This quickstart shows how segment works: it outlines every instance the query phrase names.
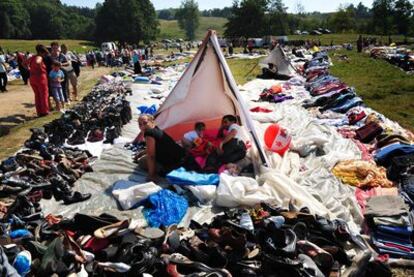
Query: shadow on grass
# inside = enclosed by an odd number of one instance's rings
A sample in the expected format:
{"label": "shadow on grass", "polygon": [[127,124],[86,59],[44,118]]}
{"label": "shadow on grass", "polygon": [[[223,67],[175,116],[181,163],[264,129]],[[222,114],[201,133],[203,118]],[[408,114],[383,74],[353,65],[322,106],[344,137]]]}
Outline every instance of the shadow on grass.
{"label": "shadow on grass", "polygon": [[28,116],[24,114],[15,114],[10,116],[2,117],[0,119],[0,137],[9,134],[11,129],[23,123],[36,118],[32,116]]}

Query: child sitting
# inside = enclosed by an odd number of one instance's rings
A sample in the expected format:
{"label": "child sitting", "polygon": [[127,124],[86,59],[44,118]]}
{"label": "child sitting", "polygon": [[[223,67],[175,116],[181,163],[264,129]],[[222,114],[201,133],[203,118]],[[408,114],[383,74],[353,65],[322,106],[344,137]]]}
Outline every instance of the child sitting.
{"label": "child sitting", "polygon": [[50,82],[51,80],[51,85],[52,95],[56,103],[56,109],[61,112],[64,107],[64,99],[61,82],[62,83],[64,79],[64,74],[62,70],[60,70],[61,66],[61,62],[55,61],[52,65],[52,69],[49,74]]}
{"label": "child sitting", "polygon": [[194,130],[189,132],[185,133],[183,137],[182,142],[183,147],[187,149],[191,149],[196,146],[200,144],[204,136],[204,132],[206,127],[205,123],[201,122],[197,122],[196,124],[195,122]]}

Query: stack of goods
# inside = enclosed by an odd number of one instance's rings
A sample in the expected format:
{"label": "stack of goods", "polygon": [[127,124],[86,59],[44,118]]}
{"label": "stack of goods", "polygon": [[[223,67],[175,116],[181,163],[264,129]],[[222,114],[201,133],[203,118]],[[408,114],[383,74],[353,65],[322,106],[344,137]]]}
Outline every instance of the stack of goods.
{"label": "stack of goods", "polygon": [[332,170],[333,174],[339,178],[343,183],[357,187],[355,191],[357,200],[365,216],[368,226],[367,233],[372,235],[372,243],[381,254],[388,254],[392,257],[414,258],[412,254],[414,247],[411,240],[413,224],[411,211],[414,206],[414,146],[412,142],[414,137],[410,132],[403,129],[380,114],[364,106],[361,98],[357,96],[355,90],[345,85],[337,78],[329,75],[328,67],[323,60],[315,58],[311,63],[305,64],[307,82],[306,87],[314,98],[303,102],[303,106],[309,109],[317,115],[319,123],[338,127],[338,131],[346,138],[352,139],[361,151],[362,160],[349,160],[339,162]]}
{"label": "stack of goods", "polygon": [[[17,218],[3,224],[2,244],[1,248],[3,273],[8,276],[24,276],[28,274],[42,276],[78,274],[78,276],[140,276],[145,273],[154,276],[330,276],[338,276],[346,266],[345,276],[391,276],[390,270],[379,261],[371,258],[372,254],[367,251],[363,242],[350,234],[347,224],[339,220],[332,221],[309,214],[306,208],[299,211],[290,211],[266,204],[262,204],[247,210],[230,210],[212,219],[211,223],[201,224],[192,220],[188,228],[164,223],[155,227],[145,227],[136,220],[119,219],[109,214],[94,216],[83,214],[77,214],[72,218],[64,218],[52,215],[24,221]],[[164,208],[154,198],[145,204],[148,213]],[[358,252],[353,262],[346,249],[352,245]],[[176,194],[170,190],[168,194]]]}
{"label": "stack of goods", "polygon": [[372,232],[372,242],[380,254],[388,254],[394,257],[410,259],[414,259],[414,246],[412,241],[413,227],[412,215],[410,214],[409,207],[401,197],[393,195],[386,195],[382,196],[375,196],[368,199],[365,214],[367,222]]}

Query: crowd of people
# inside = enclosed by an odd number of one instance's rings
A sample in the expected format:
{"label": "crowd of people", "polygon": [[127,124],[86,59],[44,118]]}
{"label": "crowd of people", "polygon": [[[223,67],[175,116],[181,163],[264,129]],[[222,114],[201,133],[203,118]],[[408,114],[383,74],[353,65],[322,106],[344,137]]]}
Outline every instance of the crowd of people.
{"label": "crowd of people", "polygon": [[0,86],[2,92],[6,92],[8,79],[7,74],[9,69],[18,69],[21,77],[25,85],[30,84],[34,92],[36,112],[38,116],[44,116],[48,114],[52,108],[51,97],[55,102],[56,110],[63,111],[64,105],[68,103],[72,100],[77,101],[77,79],[80,74],[81,61],[77,54],[69,50],[67,46],[63,44],[61,45],[57,42],[52,42],[49,48],[40,44],[35,47],[36,52],[32,54],[28,52],[25,53],[17,51],[13,53],[4,54],[0,48],[0,75],[1,79]]}

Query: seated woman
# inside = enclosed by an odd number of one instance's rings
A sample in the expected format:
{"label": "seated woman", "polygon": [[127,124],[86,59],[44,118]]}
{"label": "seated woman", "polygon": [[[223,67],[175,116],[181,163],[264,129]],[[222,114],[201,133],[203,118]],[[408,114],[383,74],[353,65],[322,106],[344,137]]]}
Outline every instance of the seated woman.
{"label": "seated woman", "polygon": [[152,181],[157,181],[158,174],[163,175],[182,166],[189,170],[196,170],[196,163],[186,158],[186,150],[179,145],[166,133],[155,125],[154,118],[153,116],[144,114],[139,117],[138,122],[141,132],[134,141],[144,138],[146,145],[146,149],[138,154],[136,158],[140,167],[143,169],[148,171],[148,175],[147,180]]}
{"label": "seated woman", "polygon": [[[237,123],[237,118],[232,115],[225,115],[222,119],[221,126],[219,130],[218,137],[223,139],[219,146],[216,152],[212,152],[207,159],[206,166],[205,170],[209,172],[212,171],[217,171],[220,166],[225,164],[237,162],[245,157],[247,152],[245,144],[241,137],[241,127]],[[227,134],[223,135],[225,130],[227,130]]]}

